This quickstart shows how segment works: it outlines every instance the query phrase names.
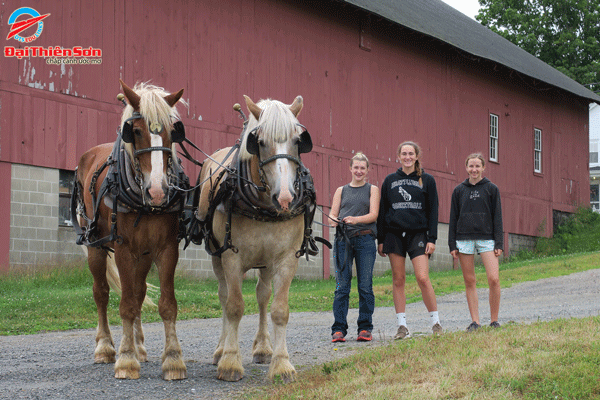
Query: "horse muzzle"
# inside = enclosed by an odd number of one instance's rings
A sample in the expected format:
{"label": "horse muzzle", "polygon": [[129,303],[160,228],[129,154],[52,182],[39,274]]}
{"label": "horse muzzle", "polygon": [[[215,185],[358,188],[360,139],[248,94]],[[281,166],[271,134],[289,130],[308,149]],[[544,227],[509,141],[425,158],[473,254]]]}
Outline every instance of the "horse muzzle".
{"label": "horse muzzle", "polygon": [[278,212],[285,213],[290,213],[295,210],[300,203],[299,198],[296,194],[288,193],[290,194],[274,194],[272,197],[272,203]]}
{"label": "horse muzzle", "polygon": [[148,206],[157,207],[165,206],[167,203],[169,198],[168,193],[168,188],[167,184],[163,182],[159,185],[155,184],[151,184],[146,187],[143,192],[144,196],[144,204]]}

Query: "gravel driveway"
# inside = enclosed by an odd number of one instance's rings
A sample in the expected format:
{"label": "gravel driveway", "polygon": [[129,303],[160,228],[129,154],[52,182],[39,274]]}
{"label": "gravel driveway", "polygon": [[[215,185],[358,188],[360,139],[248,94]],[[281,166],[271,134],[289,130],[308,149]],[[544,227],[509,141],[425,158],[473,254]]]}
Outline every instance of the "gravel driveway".
{"label": "gravel driveway", "polygon": [[[81,330],[32,335],[0,337],[1,356],[0,361],[0,399],[77,399],[82,400],[115,399],[226,399],[234,397],[247,388],[268,384],[265,379],[268,366],[251,364],[251,346],[257,323],[257,315],[243,317],[240,327],[242,356],[246,375],[239,383],[222,382],[216,379],[216,367],[211,364],[212,356],[220,331],[221,319],[178,321],[177,329],[188,371],[188,380],[169,382],[161,380],[160,357],[164,340],[162,323],[145,324],[148,362],[142,365],[140,380],[133,381],[113,379],[113,364],[93,364],[95,330]],[[600,268],[567,276],[517,284],[502,291],[500,322],[527,323],[574,317],[578,318],[600,315]],[[333,318],[330,312],[318,313],[307,312],[291,314],[288,329],[288,348],[292,362],[297,370],[347,355],[358,348],[377,346],[388,342],[395,333],[395,313],[391,307],[381,307],[374,310],[374,340],[368,344],[355,342],[357,309],[350,310],[348,318],[350,324],[348,342],[334,345],[330,342],[330,328]],[[438,297],[438,307],[442,324],[447,331],[465,330],[470,321],[464,293]],[[428,317],[423,302],[407,305],[408,324],[413,334],[430,332]],[[489,323],[489,307],[487,303],[487,289],[479,289],[481,323]],[[112,327],[114,339],[118,344],[122,333],[120,327]]]}

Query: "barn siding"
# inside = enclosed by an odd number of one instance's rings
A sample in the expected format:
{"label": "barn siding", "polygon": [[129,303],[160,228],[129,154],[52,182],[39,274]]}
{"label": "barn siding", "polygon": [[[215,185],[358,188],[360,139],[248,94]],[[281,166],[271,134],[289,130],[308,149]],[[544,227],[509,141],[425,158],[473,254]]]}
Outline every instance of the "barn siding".
{"label": "barn siding", "polygon": [[[0,80],[0,161],[39,167],[73,169],[79,156],[91,146],[113,140],[120,120],[121,107],[114,98],[119,91],[118,77],[132,86],[136,81],[148,81],[174,92],[184,87],[188,108],[179,106],[188,137],[208,153],[230,145],[239,137],[241,122],[231,106],[247,94],[255,100],[268,97],[291,103],[296,95],[302,95],[306,103],[299,120],[309,128],[315,145],[314,152],[303,159],[313,174],[320,204],[327,213],[335,188],[349,181],[348,162],[353,153],[363,150],[372,161],[371,183],[380,185],[386,175],[397,169],[395,150],[402,140],[416,140],[422,147],[424,169],[436,178],[440,199],[440,222],[448,223],[450,193],[465,178],[464,157],[474,151],[488,152],[488,113],[497,113],[500,125],[499,162],[487,164],[486,175],[500,187],[504,204],[504,229],[512,234],[532,236],[551,233],[552,210],[573,212],[579,204],[588,204],[587,165],[587,104],[556,90],[538,90],[521,76],[463,56],[448,46],[338,3],[263,0],[145,1],[142,8],[138,3],[119,0],[101,0],[91,3],[80,0],[34,1],[27,4],[40,12],[51,13],[35,46],[92,47],[103,49],[102,65],[48,65],[43,58],[3,59]],[[533,174],[533,127],[543,130],[543,174]],[[2,4],[1,32],[7,32],[6,18],[22,3],[9,0]],[[183,162],[193,182],[199,168]],[[329,256],[323,262],[323,276],[327,276]]]}

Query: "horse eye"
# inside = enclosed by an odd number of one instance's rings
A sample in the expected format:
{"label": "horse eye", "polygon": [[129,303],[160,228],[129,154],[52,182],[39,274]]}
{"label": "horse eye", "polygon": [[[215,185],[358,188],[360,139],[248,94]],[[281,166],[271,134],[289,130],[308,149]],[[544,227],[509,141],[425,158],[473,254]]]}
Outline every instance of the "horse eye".
{"label": "horse eye", "polygon": [[265,145],[263,140],[262,139],[258,139],[258,142],[259,146],[264,147]]}
{"label": "horse eye", "polygon": [[133,131],[136,136],[140,136],[142,135],[142,131],[141,129],[136,127],[136,128],[133,129]]}

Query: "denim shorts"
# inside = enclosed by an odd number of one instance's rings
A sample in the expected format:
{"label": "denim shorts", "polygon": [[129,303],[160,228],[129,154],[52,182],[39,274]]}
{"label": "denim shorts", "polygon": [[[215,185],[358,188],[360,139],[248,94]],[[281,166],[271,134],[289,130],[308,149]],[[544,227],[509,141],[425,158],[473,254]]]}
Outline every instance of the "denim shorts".
{"label": "denim shorts", "polygon": [[457,240],[456,242],[458,251],[463,254],[475,254],[476,250],[478,254],[486,252],[493,251],[495,246],[495,240]]}

